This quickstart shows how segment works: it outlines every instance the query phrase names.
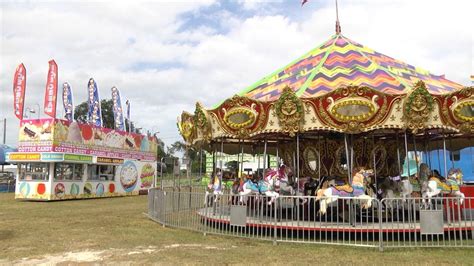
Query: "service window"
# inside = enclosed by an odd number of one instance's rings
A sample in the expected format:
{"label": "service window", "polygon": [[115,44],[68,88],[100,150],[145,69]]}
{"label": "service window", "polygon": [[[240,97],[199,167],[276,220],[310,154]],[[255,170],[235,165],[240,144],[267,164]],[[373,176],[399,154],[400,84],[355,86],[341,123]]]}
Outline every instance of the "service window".
{"label": "service window", "polygon": [[115,172],[115,166],[111,165],[99,165],[99,180],[112,181],[114,180]]}
{"label": "service window", "polygon": [[56,163],[55,166],[54,180],[71,181],[78,181],[82,180],[83,173],[84,169],[82,164],[64,163]]}
{"label": "service window", "polygon": [[115,172],[115,166],[111,165],[90,165],[89,169],[88,180],[112,181],[114,180]]}
{"label": "service window", "polygon": [[84,174],[84,168],[85,168],[83,164],[74,164],[73,177],[74,180],[78,180],[78,181],[82,180],[82,178]]}
{"label": "service window", "polygon": [[21,163],[23,164],[18,164],[19,172],[19,179],[21,180],[32,181],[48,181],[49,179],[49,164],[47,163]]}

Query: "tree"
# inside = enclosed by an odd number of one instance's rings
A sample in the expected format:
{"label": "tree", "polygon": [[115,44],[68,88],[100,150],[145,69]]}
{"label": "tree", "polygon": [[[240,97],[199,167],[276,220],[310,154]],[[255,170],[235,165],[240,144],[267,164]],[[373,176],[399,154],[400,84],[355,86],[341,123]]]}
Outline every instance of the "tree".
{"label": "tree", "polygon": [[[108,100],[101,100],[101,107],[103,127],[108,128],[114,129],[115,128],[114,124],[113,103],[112,99]],[[89,103],[85,101],[76,106],[74,114],[74,119],[81,123],[88,123],[87,115],[89,109],[88,104]],[[140,130],[135,127],[133,121],[131,123],[131,132],[140,134]],[[125,126],[127,132],[128,130],[128,121],[129,120],[125,119]]]}
{"label": "tree", "polygon": [[[101,108],[103,127],[110,128],[114,128],[114,124],[113,103],[111,99],[109,100],[101,100]],[[75,109],[74,116],[75,120],[82,123],[87,123],[88,121],[87,116],[89,108],[88,103],[89,102],[82,102],[82,103],[78,105]]]}
{"label": "tree", "polygon": [[205,165],[206,159],[205,153],[206,152],[202,151],[202,163],[200,166],[201,158],[201,150],[199,150],[193,147],[187,147],[186,144],[180,141],[177,141],[170,145],[172,146],[167,147],[168,151],[168,156],[172,156],[174,157],[176,152],[183,152],[185,157],[189,158],[191,162],[191,171],[195,173],[199,172],[199,170],[203,171],[204,173],[205,169]]}

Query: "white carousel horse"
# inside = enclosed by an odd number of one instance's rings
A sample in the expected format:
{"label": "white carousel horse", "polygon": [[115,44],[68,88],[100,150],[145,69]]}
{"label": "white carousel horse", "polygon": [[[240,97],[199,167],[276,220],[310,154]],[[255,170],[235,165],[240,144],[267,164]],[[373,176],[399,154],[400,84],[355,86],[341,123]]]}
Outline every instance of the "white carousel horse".
{"label": "white carousel horse", "polygon": [[267,203],[270,205],[279,197],[279,193],[275,189],[280,188],[281,184],[281,180],[288,180],[288,173],[290,170],[284,164],[277,170],[268,170],[263,179],[256,182],[254,182],[250,179],[244,182],[240,189],[240,202],[243,203],[245,197],[251,194],[262,194],[272,199]]}
{"label": "white carousel horse", "polygon": [[461,170],[457,168],[453,168],[449,170],[448,176],[445,182],[441,181],[440,177],[433,176],[429,179],[428,184],[428,189],[426,193],[426,196],[430,202],[431,198],[442,193],[444,195],[451,195],[455,196],[460,197],[460,204],[463,204],[465,196],[460,190],[459,184],[460,186],[462,183],[462,179],[463,175]]}
{"label": "white carousel horse", "polygon": [[[384,198],[392,199],[397,198],[402,198],[405,203],[407,200],[407,198],[414,197],[424,197],[426,191],[428,178],[431,172],[427,164],[422,163],[418,166],[416,160],[410,160],[410,166],[409,170],[407,164],[403,165],[403,173],[399,176],[392,177],[388,177],[389,182],[388,186],[385,186],[385,190],[383,194]],[[387,206],[391,208],[391,202],[387,201]],[[419,167],[419,172],[417,172]]]}
{"label": "white carousel horse", "polygon": [[392,200],[395,199],[402,198],[403,202],[406,202],[406,199],[412,195],[413,191],[413,186],[408,178],[403,179],[399,176],[389,177],[384,178],[383,182],[379,183],[379,190],[381,190],[382,198],[387,199],[384,201],[388,209],[392,209],[393,205],[392,204]]}
{"label": "white carousel horse", "polygon": [[299,198],[303,198],[301,204],[306,204],[308,200],[309,199],[303,196],[307,196],[306,191],[307,191],[306,186],[306,184],[309,184],[313,182],[312,178],[308,176],[309,177],[305,177],[299,178],[298,183],[294,183],[295,186],[290,186],[286,180],[281,180],[280,183],[280,194],[284,195],[288,195],[295,196]]}
{"label": "white carousel horse", "polygon": [[366,170],[362,167],[358,167],[353,170],[352,185],[347,185],[341,186],[329,187],[326,189],[318,189],[317,194],[316,200],[320,200],[320,213],[325,214],[327,210],[327,206],[331,203],[337,201],[338,197],[354,197],[366,202],[362,204],[362,208],[370,208],[372,203],[373,198],[365,194],[364,182],[364,178],[373,174],[373,170]]}
{"label": "white carousel horse", "polygon": [[208,188],[205,193],[205,198],[204,202],[205,206],[208,206],[208,200],[210,197],[211,192],[214,198],[213,202],[216,203],[221,195],[223,195],[222,184],[222,172],[218,172],[217,174],[213,176],[212,183],[208,183]]}

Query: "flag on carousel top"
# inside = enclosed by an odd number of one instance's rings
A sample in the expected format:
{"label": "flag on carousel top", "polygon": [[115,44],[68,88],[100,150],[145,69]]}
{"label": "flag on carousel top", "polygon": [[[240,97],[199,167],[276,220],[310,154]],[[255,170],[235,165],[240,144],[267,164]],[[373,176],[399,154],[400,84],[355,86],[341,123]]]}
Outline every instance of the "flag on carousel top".
{"label": "flag on carousel top", "polygon": [[125,131],[125,126],[123,114],[123,109],[122,109],[120,93],[119,90],[115,87],[111,87],[112,94],[113,108],[115,129],[118,130]]}
{"label": "flag on carousel top", "polygon": [[101,110],[100,99],[98,90],[97,85],[93,78],[90,78],[89,82],[88,83],[88,120],[90,124],[100,127],[102,127],[102,121]]}
{"label": "flag on carousel top", "polygon": [[301,6],[302,6],[310,0],[302,0],[301,2]]}
{"label": "flag on carousel top", "polygon": [[64,83],[63,84],[63,104],[65,112],[65,118],[69,121],[73,121],[74,113],[73,97],[72,92],[70,85],[66,82]]}
{"label": "flag on carousel top", "polygon": [[26,86],[26,69],[22,62],[17,68],[15,72],[13,84],[14,108],[14,113],[17,118],[21,120],[23,118],[24,102]]}
{"label": "flag on carousel top", "polygon": [[49,68],[46,85],[44,101],[44,113],[54,118],[56,117],[56,108],[57,96],[58,74],[58,70],[56,62],[54,60],[50,60],[49,63]]}

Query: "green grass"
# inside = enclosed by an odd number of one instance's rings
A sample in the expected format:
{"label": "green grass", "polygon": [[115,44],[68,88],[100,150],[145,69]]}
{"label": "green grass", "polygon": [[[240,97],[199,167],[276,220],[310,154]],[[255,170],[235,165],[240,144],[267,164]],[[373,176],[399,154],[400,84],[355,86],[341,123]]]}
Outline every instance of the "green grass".
{"label": "green grass", "polygon": [[406,264],[459,264],[474,265],[474,250],[465,248],[429,248],[391,249],[381,252],[373,248],[364,248],[285,243],[275,246],[269,242],[208,235],[182,230],[164,227],[150,220],[142,214],[147,211],[147,197],[143,196],[50,202],[37,202],[15,201],[11,193],[0,193],[0,264],[11,262],[24,262],[23,258],[42,258],[53,255],[62,256],[67,252],[102,251],[101,262],[118,262],[176,264],[283,264],[299,265],[304,264],[383,264],[391,265]]}

